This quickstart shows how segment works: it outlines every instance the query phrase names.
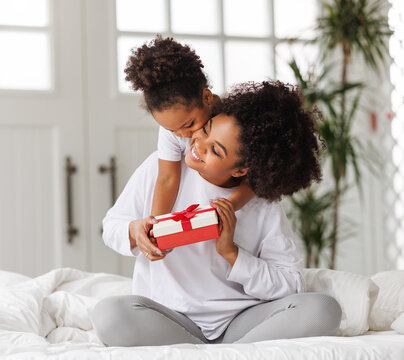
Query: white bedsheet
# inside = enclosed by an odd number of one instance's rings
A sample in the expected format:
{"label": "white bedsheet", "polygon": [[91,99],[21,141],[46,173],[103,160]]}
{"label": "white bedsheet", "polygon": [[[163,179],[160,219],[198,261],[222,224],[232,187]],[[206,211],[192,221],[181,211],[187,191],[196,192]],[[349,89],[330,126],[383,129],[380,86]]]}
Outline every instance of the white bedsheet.
{"label": "white bedsheet", "polygon": [[198,345],[184,344],[156,347],[135,347],[131,348],[115,347],[108,348],[101,344],[94,332],[89,317],[89,311],[103,297],[130,293],[131,279],[110,274],[88,273],[73,269],[66,268],[54,270],[39,277],[32,279],[14,273],[0,272],[0,357],[10,359],[27,359],[42,358],[70,359],[225,359],[357,359],[404,360],[404,336],[393,331],[379,332],[369,332],[365,335],[352,337],[314,337],[310,338],[268,341],[251,344],[237,344]]}

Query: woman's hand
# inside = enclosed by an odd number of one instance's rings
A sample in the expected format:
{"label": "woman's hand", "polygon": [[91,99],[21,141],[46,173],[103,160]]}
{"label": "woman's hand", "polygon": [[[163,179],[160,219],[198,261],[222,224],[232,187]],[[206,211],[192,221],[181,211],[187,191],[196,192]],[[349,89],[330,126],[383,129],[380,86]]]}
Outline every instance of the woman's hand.
{"label": "woman's hand", "polygon": [[129,228],[129,235],[131,247],[137,246],[140,251],[151,261],[159,260],[164,258],[167,251],[162,251],[157,247],[157,243],[155,238],[149,235],[150,231],[152,231],[153,224],[157,223],[153,216],[149,216],[148,218],[140,220],[134,220],[130,223]]}
{"label": "woman's hand", "polygon": [[233,265],[237,258],[238,254],[238,248],[233,242],[236,223],[237,220],[235,214],[232,203],[228,200],[224,198],[214,200],[211,204],[217,211],[219,215],[220,222],[219,227],[220,236],[216,241],[216,248],[218,253],[232,265]]}

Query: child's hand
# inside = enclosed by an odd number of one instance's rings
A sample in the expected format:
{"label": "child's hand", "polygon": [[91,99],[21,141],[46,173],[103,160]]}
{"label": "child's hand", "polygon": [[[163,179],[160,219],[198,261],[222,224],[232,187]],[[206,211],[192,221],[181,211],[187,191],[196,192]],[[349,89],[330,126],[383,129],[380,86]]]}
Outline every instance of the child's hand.
{"label": "child's hand", "polygon": [[238,250],[237,246],[233,243],[235,229],[237,220],[235,214],[232,204],[230,201],[224,198],[214,200],[211,204],[217,211],[219,215],[219,221],[220,219],[219,228],[220,235],[216,242],[216,248],[218,253],[222,256],[233,266],[238,254]]}
{"label": "child's hand", "polygon": [[157,247],[157,243],[154,237],[149,237],[149,233],[152,229],[153,225],[157,222],[151,215],[148,218],[140,220],[135,220],[130,223],[129,230],[129,235],[131,239],[135,239],[137,248],[143,253],[145,257],[151,261],[154,261],[162,259],[165,257],[166,252],[161,250]]}

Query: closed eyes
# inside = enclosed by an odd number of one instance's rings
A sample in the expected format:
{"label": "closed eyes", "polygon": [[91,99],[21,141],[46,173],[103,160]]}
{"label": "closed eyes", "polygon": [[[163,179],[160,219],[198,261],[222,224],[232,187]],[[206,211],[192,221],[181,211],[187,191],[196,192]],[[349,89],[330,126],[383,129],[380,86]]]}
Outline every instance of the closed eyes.
{"label": "closed eyes", "polygon": [[[213,144],[211,147],[212,152],[217,156],[221,158],[221,156],[216,152],[215,147]],[[208,137],[208,134],[204,125],[202,128],[202,130],[206,137],[207,135]]]}
{"label": "closed eyes", "polygon": [[214,154],[219,157],[221,156],[215,151],[215,149],[213,145],[212,145],[211,149]]}

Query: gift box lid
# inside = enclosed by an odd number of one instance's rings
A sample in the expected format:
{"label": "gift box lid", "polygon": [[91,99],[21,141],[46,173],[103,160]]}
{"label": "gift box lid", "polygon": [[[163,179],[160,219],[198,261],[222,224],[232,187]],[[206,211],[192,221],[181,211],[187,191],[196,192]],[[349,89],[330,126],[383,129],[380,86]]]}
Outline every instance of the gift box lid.
{"label": "gift box lid", "polygon": [[[192,228],[190,230],[207,226],[218,224],[218,218],[215,209],[211,206],[198,206],[196,203],[197,208],[187,212],[185,209],[183,212],[179,212],[157,216],[155,218],[160,221],[156,224],[154,224],[153,229],[154,237],[158,237],[177,233],[185,231],[181,220],[175,221],[172,217],[182,217],[174,214],[187,213],[196,213],[189,221]],[[186,222],[187,218],[184,217]],[[191,208],[191,205],[187,210]]]}

